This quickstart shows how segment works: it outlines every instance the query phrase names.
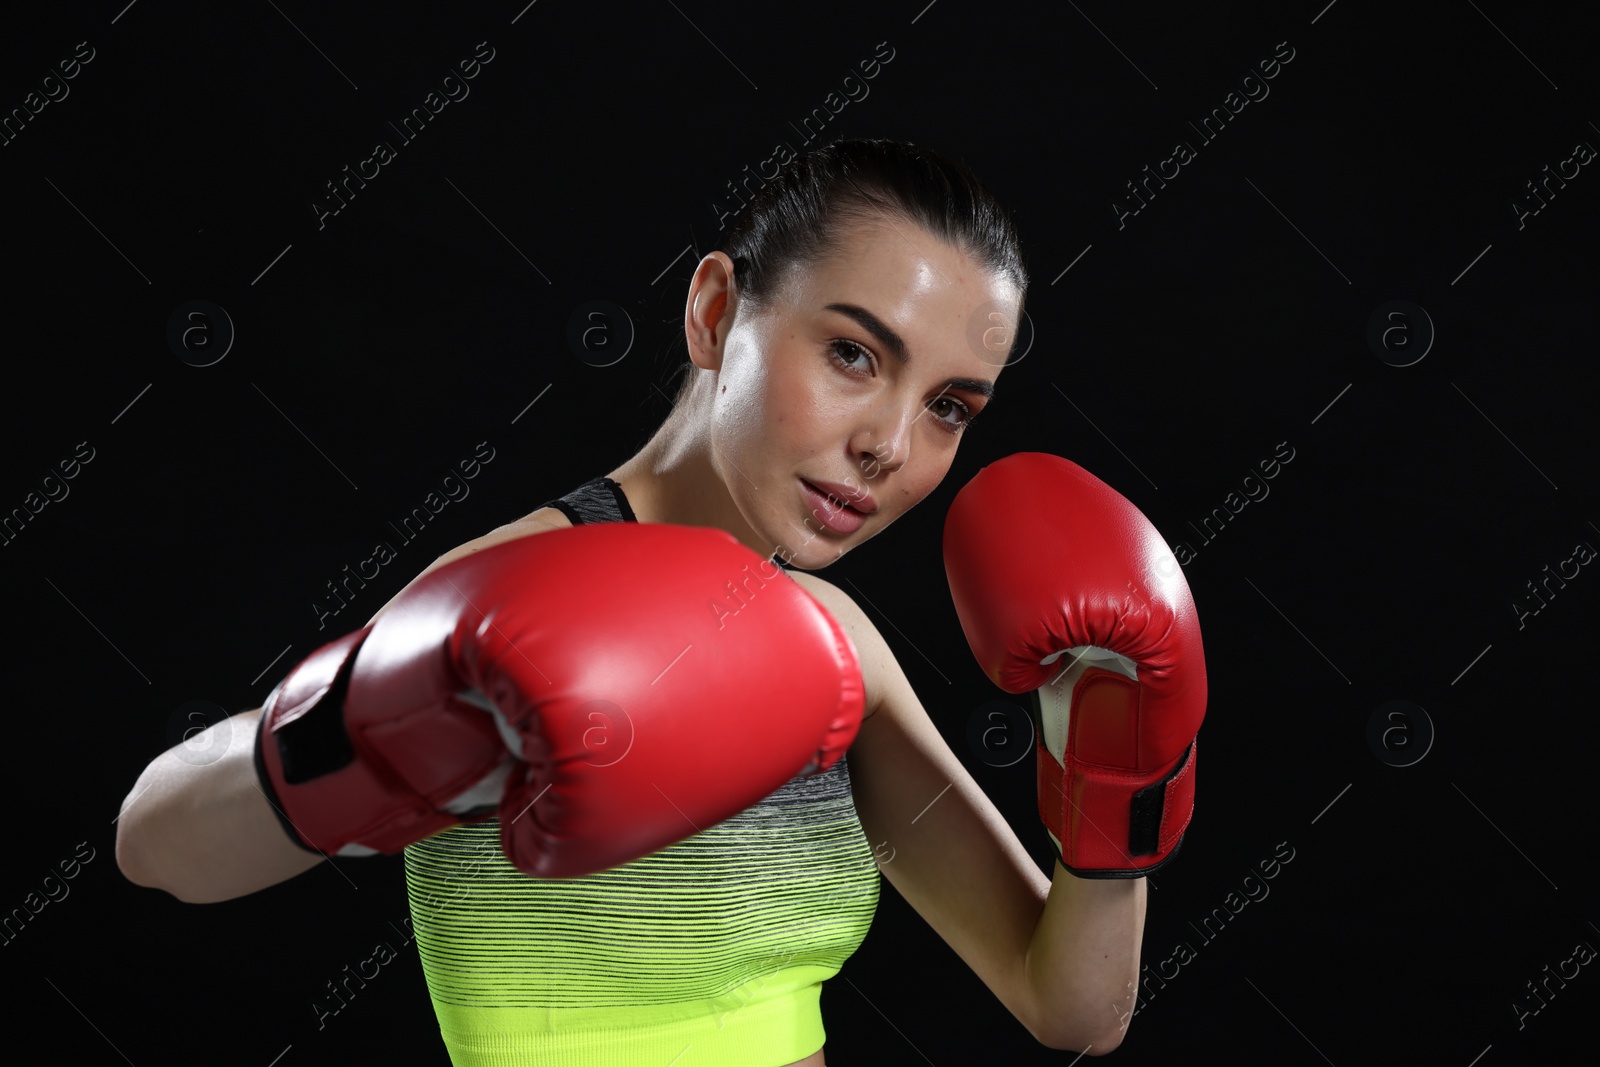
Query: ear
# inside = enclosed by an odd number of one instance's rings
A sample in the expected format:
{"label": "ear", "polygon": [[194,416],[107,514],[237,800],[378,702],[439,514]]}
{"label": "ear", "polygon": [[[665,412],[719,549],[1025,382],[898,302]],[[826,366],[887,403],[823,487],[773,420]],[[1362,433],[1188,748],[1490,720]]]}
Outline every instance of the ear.
{"label": "ear", "polygon": [[723,348],[733,321],[737,298],[732,260],[723,252],[714,250],[702,258],[692,279],[686,302],[685,317],[685,331],[688,353],[695,367],[710,370],[720,370]]}

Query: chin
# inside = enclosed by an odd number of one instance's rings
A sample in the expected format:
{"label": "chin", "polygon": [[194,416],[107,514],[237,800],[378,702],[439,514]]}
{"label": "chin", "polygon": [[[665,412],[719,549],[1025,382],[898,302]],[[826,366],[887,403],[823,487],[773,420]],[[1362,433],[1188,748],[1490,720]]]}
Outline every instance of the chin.
{"label": "chin", "polygon": [[[837,561],[871,537],[871,533],[843,538],[812,534],[810,530],[802,528],[797,539],[779,540],[778,558],[789,566],[799,570],[814,571],[822,569]],[[783,546],[797,545],[801,546],[788,551]]]}
{"label": "chin", "polygon": [[833,551],[812,554],[802,553],[786,560],[788,566],[794,569],[810,572],[819,571],[836,562],[856,546],[852,545],[841,549],[836,547]]}

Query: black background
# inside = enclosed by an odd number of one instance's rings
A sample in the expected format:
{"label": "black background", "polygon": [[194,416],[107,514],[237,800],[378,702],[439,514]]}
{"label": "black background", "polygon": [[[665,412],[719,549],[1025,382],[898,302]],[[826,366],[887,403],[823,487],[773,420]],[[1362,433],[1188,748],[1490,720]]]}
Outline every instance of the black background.
{"label": "black background", "polygon": [[[1035,339],[940,487],[917,511],[822,576],[862,596],[947,739],[1045,866],[1028,762],[993,768],[965,743],[968,719],[995,691],[967,653],[944,581],[937,533],[953,493],[986,462],[1021,449],[1065,454],[1114,485],[1195,556],[1183,568],[1202,613],[1211,688],[1195,821],[1179,858],[1153,879],[1143,958],[1153,969],[1187,941],[1197,954],[1144,1004],[1116,1058],[1122,1063],[1544,1063],[1578,1040],[1600,987],[1591,965],[1518,1023],[1525,983],[1600,938],[1589,845],[1595,736],[1590,683],[1598,578],[1587,565],[1537,611],[1525,585],[1600,538],[1593,437],[1593,246],[1600,179],[1588,165],[1518,224],[1526,183],[1599,138],[1591,37],[1574,15],[1497,3],[1227,5],[560,3],[213,7],[115,2],[7,12],[0,40],[0,106],[9,114],[84,40],[95,57],[1,149],[7,342],[0,511],[21,507],[82,441],[94,458],[0,550],[12,667],[6,738],[8,821],[0,912],[20,908],[77,848],[94,858],[0,948],[13,1041],[37,1035],[71,1063],[446,1063],[413,946],[319,1030],[310,1002],[406,913],[399,859],[339,862],[243,900],[199,907],[127,883],[115,868],[113,819],[142,767],[181,733],[190,701],[253,708],[291,663],[328,638],[311,603],[484,440],[496,457],[337,621],[358,625],[437,555],[620,463],[659,422],[694,261],[717,246],[725,184],[760,161],[885,41],[893,56],[823,134],[910,139],[967,162],[1015,213],[1034,277],[1027,308]],[[830,1064],[1057,1063],[886,884],[873,933],[822,995]],[[423,133],[321,229],[311,203],[484,40],[495,56]],[[574,309],[596,299],[624,309],[636,333],[619,362],[580,358],[565,339]],[[1211,144],[1189,130],[1282,43],[1294,56]],[[193,299],[221,306],[237,333],[225,359],[200,368],[218,323],[171,347],[168,318]],[[1193,529],[1285,441],[1295,458],[1208,543]],[[1295,858],[1212,940],[1194,928],[1285,842]],[[1121,227],[1112,204],[1182,138],[1198,156]],[[1417,363],[1427,329],[1413,312],[1383,351],[1366,342],[1374,312],[1393,299],[1424,308],[1438,336]],[[1397,698],[1426,709],[1433,742],[1416,716],[1375,749],[1366,732],[1375,709]]]}

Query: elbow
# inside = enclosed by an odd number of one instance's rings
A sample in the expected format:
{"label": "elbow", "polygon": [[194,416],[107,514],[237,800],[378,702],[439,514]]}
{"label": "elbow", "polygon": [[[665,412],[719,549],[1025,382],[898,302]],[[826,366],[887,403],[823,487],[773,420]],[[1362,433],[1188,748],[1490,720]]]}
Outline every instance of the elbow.
{"label": "elbow", "polygon": [[1074,1052],[1092,1057],[1105,1055],[1115,1050],[1121,1043],[1123,1036],[1122,1031],[1114,1031],[1097,1040],[1085,1041],[1078,1037],[1049,1038],[1045,1036],[1035,1035],[1043,1046],[1051,1049]]}
{"label": "elbow", "polygon": [[180,885],[171,884],[145,864],[140,851],[127,843],[126,839],[119,831],[116,844],[116,857],[118,869],[129,882],[140,887],[161,890],[183,903],[212,903],[228,898],[221,896],[191,891]]}
{"label": "elbow", "polygon": [[140,887],[161,890],[183,903],[213,903],[227,898],[193,891],[164,877],[148,861],[147,852],[134,843],[134,838],[122,830],[120,822],[116,839],[115,852],[118,869],[129,882]]}
{"label": "elbow", "polygon": [[116,864],[123,877],[133,884],[145,888],[161,890],[186,903],[202,903],[210,901],[187,893],[163,876],[159,862],[153,862],[152,851],[136,816],[128,817],[126,812],[118,819],[114,847]]}
{"label": "elbow", "polygon": [[114,852],[116,865],[121,874],[131,883],[144,887],[157,887],[151,867],[150,824],[144,817],[148,811],[148,802],[142,807],[136,807],[137,801],[152,789],[155,783],[151,773],[154,763],[139,776],[121,803],[119,813],[115,819]]}
{"label": "elbow", "polygon": [[127,818],[126,804],[123,813],[118,817],[114,846],[116,864],[121,874],[130,882],[136,885],[149,887],[154,884],[146,872],[143,852],[137,844],[137,831],[130,828],[131,820]]}
{"label": "elbow", "polygon": [[116,864],[120,873],[131,883],[144,888],[167,889],[150,864],[148,849],[141,843],[136,821],[119,817],[114,846]]}
{"label": "elbow", "polygon": [[1100,1039],[1092,1044],[1088,1049],[1088,1055],[1093,1056],[1104,1055],[1114,1051],[1121,1045],[1126,1033],[1126,1027],[1122,1027],[1110,1031],[1101,1035]]}
{"label": "elbow", "polygon": [[1115,1027],[1095,1031],[1079,1022],[1075,1025],[1029,1028],[1032,1034],[1039,1043],[1050,1049],[1074,1052],[1092,1057],[1105,1055],[1117,1049],[1125,1037],[1128,1021],[1124,1019]]}

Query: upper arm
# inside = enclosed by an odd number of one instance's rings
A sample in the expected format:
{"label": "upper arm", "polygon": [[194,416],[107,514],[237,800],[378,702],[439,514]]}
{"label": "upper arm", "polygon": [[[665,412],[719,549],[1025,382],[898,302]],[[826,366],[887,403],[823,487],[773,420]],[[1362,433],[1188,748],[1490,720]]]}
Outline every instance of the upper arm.
{"label": "upper arm", "polygon": [[866,682],[869,712],[849,753],[853,794],[858,816],[879,860],[884,876],[1020,1021],[1031,1028],[1034,1015],[1026,968],[1028,950],[1051,886],[1001,814],[944,741],[876,627],[844,592],[807,574],[801,583],[838,619],[855,642]]}
{"label": "upper arm", "polygon": [[442,554],[420,572],[372,616],[367,625],[376,621],[391,604],[421,577],[443,565],[499,543],[571,525],[564,513],[552,506],[539,509],[525,517],[499,527],[479,537],[464,543]]}

